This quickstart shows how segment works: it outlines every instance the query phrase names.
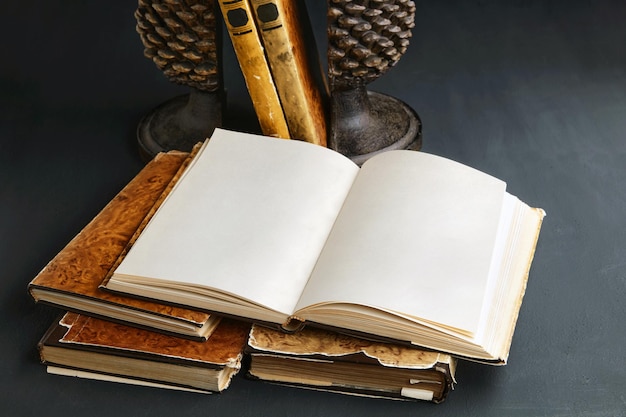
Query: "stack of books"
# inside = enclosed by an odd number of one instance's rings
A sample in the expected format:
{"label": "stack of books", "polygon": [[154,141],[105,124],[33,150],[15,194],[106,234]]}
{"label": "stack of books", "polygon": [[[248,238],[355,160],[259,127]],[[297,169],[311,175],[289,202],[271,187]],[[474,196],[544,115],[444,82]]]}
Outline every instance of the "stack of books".
{"label": "stack of books", "polygon": [[244,357],[251,358],[243,374],[253,379],[357,395],[442,402],[455,384],[455,369],[458,358],[494,364],[506,363],[515,326],[544,212],[530,207],[506,192],[503,181],[444,158],[413,151],[393,151],[374,157],[361,168],[342,155],[321,146],[217,129],[210,140],[196,146],[190,154],[175,151],[157,155],[32,281],[28,288],[35,300],[62,308],[64,312],[40,341],[41,358],[50,373],[201,392],[222,392],[242,367]]}
{"label": "stack of books", "polygon": [[[252,379],[347,394],[408,400],[443,401],[454,386],[457,360],[464,359],[499,365],[506,363],[544,212],[509,194],[503,181],[445,158],[414,151],[391,151],[376,155],[360,167],[346,157],[325,147],[324,88],[315,87],[313,77],[301,71],[312,66],[301,53],[307,49],[297,31],[300,16],[294,2],[259,0],[219,1],[251,94],[261,91],[262,99],[253,99],[265,137],[217,129],[209,140],[198,144],[190,153],[174,151],[157,155],[57,254],[29,284],[29,292],[36,301],[58,307],[62,312],[39,342],[39,353],[48,373],[205,393],[222,392],[239,372]],[[258,52],[254,74],[248,74],[251,53]],[[276,110],[258,105],[271,103],[270,96],[283,104]]]}
{"label": "stack of books", "polygon": [[98,215],[87,225],[57,254],[29,284],[29,291],[36,301],[52,305],[68,311],[59,320],[54,322],[38,344],[41,358],[50,373],[202,392],[221,391],[227,387],[233,375],[239,372],[250,325],[243,322],[221,319],[213,314],[109,292],[101,288],[109,273],[123,257],[133,241],[184,171],[195,154],[197,148],[190,154],[176,151],[158,155],[104,207]]}

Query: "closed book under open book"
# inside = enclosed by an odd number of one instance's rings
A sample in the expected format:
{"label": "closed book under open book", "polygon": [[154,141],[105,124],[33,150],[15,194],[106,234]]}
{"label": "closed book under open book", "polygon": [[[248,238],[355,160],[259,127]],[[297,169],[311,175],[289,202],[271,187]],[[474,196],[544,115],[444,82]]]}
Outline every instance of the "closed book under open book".
{"label": "closed book under open book", "polygon": [[72,313],[66,313],[58,322],[53,324],[38,345],[42,362],[47,366],[50,373],[116,382],[201,392],[218,392],[227,388],[233,376],[239,372],[250,326],[244,322],[225,319],[221,321],[208,341],[204,342],[185,339]]}
{"label": "closed book under open book", "polygon": [[107,283],[107,289],[282,326],[291,331],[305,324],[328,327],[352,333],[402,342],[498,365],[506,362],[544,212],[533,208],[506,192],[505,182],[449,159],[414,151],[390,151],[371,158],[361,168],[337,152],[301,141],[287,141],[217,129],[160,207]]}
{"label": "closed book under open book", "polygon": [[307,327],[296,333],[286,333],[253,324],[245,353],[250,356],[249,377],[265,381],[346,394],[406,400],[421,400],[439,403],[444,401],[455,382],[456,359],[448,355],[395,344],[374,342],[312,327]]}

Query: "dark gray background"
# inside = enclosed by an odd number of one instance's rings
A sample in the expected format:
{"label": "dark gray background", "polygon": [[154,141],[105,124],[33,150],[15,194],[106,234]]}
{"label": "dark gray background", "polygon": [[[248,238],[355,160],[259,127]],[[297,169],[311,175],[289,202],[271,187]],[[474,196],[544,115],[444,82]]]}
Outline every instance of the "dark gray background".
{"label": "dark gray background", "polygon": [[[237,377],[224,394],[209,396],[50,376],[38,362],[35,344],[58,312],[35,304],[25,290],[29,281],[141,168],[133,134],[140,117],[153,107],[187,89],[170,84],[149,60],[144,59],[133,16],[136,2],[20,1],[2,1],[0,17],[0,251],[1,279],[0,407],[5,415],[89,415],[94,416],[323,415],[626,416],[626,332],[624,299],[626,295],[626,1],[418,0],[417,26],[408,52],[393,70],[369,87],[402,99],[419,113],[424,124],[424,151],[453,158],[506,180],[511,193],[547,212],[511,351],[509,366],[498,368],[462,362],[458,369],[458,385],[445,404],[407,403],[348,397],[269,385]],[[225,70],[229,99],[227,128],[254,130],[258,128],[227,39]],[[324,1],[310,0],[317,29],[324,33]]]}

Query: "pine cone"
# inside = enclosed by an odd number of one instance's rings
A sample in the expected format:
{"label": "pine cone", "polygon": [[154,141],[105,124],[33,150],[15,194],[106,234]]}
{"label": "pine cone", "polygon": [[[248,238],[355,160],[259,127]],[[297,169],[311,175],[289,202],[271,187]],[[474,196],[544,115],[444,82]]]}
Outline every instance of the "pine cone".
{"label": "pine cone", "polygon": [[412,34],[411,30],[415,25],[415,2],[408,0],[328,0],[328,52],[329,76],[331,88],[336,89],[354,88],[355,86],[368,84],[394,66],[406,51]]}
{"label": "pine cone", "polygon": [[214,92],[221,87],[221,77],[218,57],[219,29],[214,0],[165,0],[157,1],[139,0],[135,16],[137,23],[137,30],[144,46],[144,55],[156,64],[172,82],[192,87],[205,92]]}

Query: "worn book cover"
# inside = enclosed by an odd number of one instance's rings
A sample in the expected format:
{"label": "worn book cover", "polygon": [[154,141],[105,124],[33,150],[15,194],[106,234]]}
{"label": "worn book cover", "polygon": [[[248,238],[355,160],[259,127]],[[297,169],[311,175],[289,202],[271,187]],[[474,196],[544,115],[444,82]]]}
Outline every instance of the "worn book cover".
{"label": "worn book cover", "polygon": [[219,319],[205,312],[163,304],[108,292],[98,287],[128,247],[130,240],[149,214],[153,212],[179,177],[197,151],[191,154],[174,151],[158,155],[150,162],[94,217],[43,269],[29,284],[28,289],[35,300],[62,308],[170,333],[201,339],[208,337]]}
{"label": "worn book cover", "polygon": [[39,348],[42,363],[48,366],[52,373],[145,385],[205,392],[218,392],[227,388],[232,378],[240,369],[250,325],[237,321],[226,319],[221,321],[207,342],[196,341],[111,322],[70,312],[54,323],[40,341]]}
{"label": "worn book cover", "polygon": [[374,342],[320,329],[308,328],[293,334],[289,334],[253,324],[246,349],[251,358],[248,376],[256,379],[349,394],[408,400],[424,400],[438,403],[443,401],[454,386],[456,361],[450,355],[392,344]]}
{"label": "worn book cover", "polygon": [[218,0],[221,11],[253,105],[263,133],[269,136],[287,139],[291,138],[288,125],[280,99],[253,15],[251,6],[247,0]]}
{"label": "worn book cover", "polygon": [[326,113],[327,89],[305,3],[301,0],[250,0],[265,51],[287,121],[291,137],[320,145],[326,147]]}

